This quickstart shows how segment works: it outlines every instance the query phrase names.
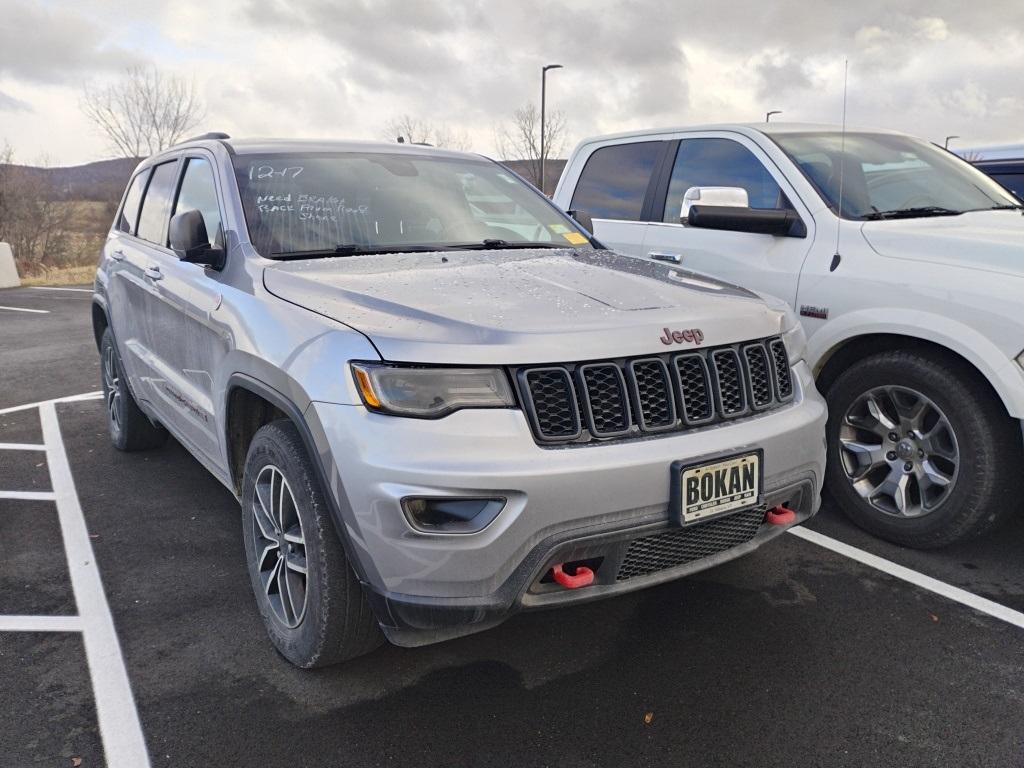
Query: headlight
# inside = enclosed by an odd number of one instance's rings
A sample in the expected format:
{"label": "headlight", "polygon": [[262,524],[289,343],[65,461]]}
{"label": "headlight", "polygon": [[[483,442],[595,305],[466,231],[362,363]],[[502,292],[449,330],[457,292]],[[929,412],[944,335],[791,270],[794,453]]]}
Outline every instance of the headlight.
{"label": "headlight", "polygon": [[787,320],[793,323],[792,327],[783,332],[782,336],[791,365],[795,364],[804,358],[806,351],[806,335],[799,320],[792,313],[788,313]]}
{"label": "headlight", "polygon": [[1022,351],[1016,358],[1016,360],[1018,364],[1021,368],[1024,368],[1024,351]]}
{"label": "headlight", "polygon": [[439,418],[461,408],[490,408],[511,407],[515,405],[515,399],[505,372],[499,368],[430,368],[367,363],[352,363],[351,367],[363,402],[371,410],[394,415],[425,418]]}

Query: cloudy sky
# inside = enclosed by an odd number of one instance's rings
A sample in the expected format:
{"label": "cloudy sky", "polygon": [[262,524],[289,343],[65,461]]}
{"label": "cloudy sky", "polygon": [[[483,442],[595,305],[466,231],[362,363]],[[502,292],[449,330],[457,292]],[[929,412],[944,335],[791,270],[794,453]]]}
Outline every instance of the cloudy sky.
{"label": "cloudy sky", "polygon": [[388,120],[405,113],[466,134],[477,151],[495,153],[494,130],[518,106],[539,98],[540,64],[558,62],[566,68],[549,75],[549,107],[565,112],[570,143],[591,134],[641,127],[762,119],[767,108],[784,110],[783,120],[838,122],[841,112],[843,59],[850,59],[849,123],[908,131],[939,142],[948,134],[962,135],[961,146],[1024,141],[1024,1],[973,3],[933,0],[837,2],[822,0],[598,0],[591,2],[551,0],[174,0],[75,0],[0,0],[0,142],[7,139],[23,163],[48,156],[51,163],[72,164],[108,157],[109,149],[83,118],[77,105],[83,83],[103,84],[133,65],[149,63],[194,79],[208,108],[203,130],[223,130],[237,136],[385,138]]}

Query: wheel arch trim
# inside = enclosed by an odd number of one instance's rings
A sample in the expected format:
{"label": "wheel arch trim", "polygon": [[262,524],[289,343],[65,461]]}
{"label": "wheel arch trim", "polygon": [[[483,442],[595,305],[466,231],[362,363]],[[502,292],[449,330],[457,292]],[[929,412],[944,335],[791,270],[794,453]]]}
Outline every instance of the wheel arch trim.
{"label": "wheel arch trim", "polygon": [[[820,379],[837,354],[852,343],[873,337],[921,343],[940,348],[960,358],[973,367],[989,384],[998,396],[1009,415],[1017,419],[1024,418],[1024,371],[988,338],[977,330],[947,317],[932,313],[888,308],[876,308],[846,314],[824,326],[808,339],[807,357],[816,379]],[[890,348],[891,344],[878,349]]]}
{"label": "wheel arch trim", "polygon": [[[332,484],[331,476],[317,447],[317,441],[304,412],[288,397],[267,383],[248,374],[236,372],[229,377],[225,387],[223,400],[225,417],[223,427],[229,468],[232,464],[231,441],[228,433],[230,422],[228,409],[232,392],[237,389],[243,389],[262,398],[276,407],[295,425],[312,464],[326,501],[336,534],[358,579],[365,584],[367,580],[364,568],[365,564],[359,557],[348,535],[345,520],[346,512],[351,515],[351,510],[344,510],[340,507],[348,502],[338,472],[332,473],[338,482]],[[385,618],[378,614],[378,620]]]}

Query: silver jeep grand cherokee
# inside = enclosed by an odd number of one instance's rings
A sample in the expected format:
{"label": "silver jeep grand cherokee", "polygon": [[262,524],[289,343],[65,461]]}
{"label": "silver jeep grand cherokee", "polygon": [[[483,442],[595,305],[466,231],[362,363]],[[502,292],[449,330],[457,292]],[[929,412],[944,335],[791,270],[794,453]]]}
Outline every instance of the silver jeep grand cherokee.
{"label": "silver jeep grand cherokee", "polygon": [[239,141],[209,133],[142,161],[131,180],[101,255],[92,310],[111,436],[116,447],[128,451],[156,446],[170,433],[240,499],[245,552],[258,607],[278,651],[300,667],[317,667],[365,653],[386,639],[406,647],[491,628],[515,611],[579,602],[661,583],[742,555],[816,512],[823,473],[825,409],[804,362],[800,325],[785,305],[659,262],[644,262],[610,252],[510,170],[478,156],[422,147],[341,142]]}

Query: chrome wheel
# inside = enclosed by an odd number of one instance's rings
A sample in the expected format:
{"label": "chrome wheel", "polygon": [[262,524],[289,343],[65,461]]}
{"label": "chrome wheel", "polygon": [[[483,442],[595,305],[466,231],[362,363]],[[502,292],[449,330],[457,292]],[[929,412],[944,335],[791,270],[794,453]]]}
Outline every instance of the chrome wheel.
{"label": "chrome wheel", "polygon": [[120,415],[121,395],[119,384],[119,375],[117,362],[113,345],[107,345],[104,350],[102,365],[102,372],[105,395],[105,401],[108,414],[111,423],[120,430],[121,424]]}
{"label": "chrome wheel", "polygon": [[254,518],[252,545],[260,584],[277,619],[287,628],[294,628],[301,624],[306,612],[307,592],[307,566],[305,541],[297,507],[289,485],[281,471],[272,464],[261,469],[257,478],[251,512]]}
{"label": "chrome wheel", "polygon": [[875,387],[857,398],[844,415],[839,432],[839,445],[843,471],[857,493],[875,509],[896,517],[921,517],[933,511],[948,498],[956,483],[960,463],[957,439],[946,415],[932,400],[914,389],[898,386]]}

